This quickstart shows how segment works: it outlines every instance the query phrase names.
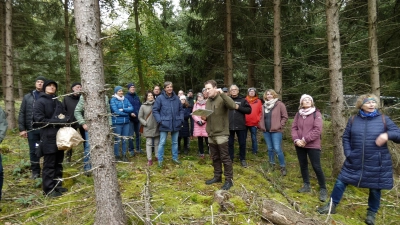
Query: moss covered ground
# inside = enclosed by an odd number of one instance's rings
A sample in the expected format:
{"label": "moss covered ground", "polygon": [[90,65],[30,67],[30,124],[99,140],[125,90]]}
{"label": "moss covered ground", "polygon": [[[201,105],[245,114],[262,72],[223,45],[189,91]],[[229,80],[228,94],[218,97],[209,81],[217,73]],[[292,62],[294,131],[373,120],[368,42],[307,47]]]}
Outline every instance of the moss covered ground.
{"label": "moss covered ground", "polygon": [[[203,159],[199,159],[197,151],[197,140],[191,140],[189,155],[179,155],[182,165],[174,165],[171,160],[171,142],[167,143],[165,154],[164,168],[160,169],[155,164],[148,168],[145,154],[138,154],[130,159],[129,163],[117,163],[118,177],[124,206],[130,224],[144,224],[140,218],[145,216],[144,193],[148,169],[150,177],[151,209],[150,214],[154,224],[269,224],[261,218],[262,199],[272,199],[293,208],[288,202],[294,201],[300,212],[307,217],[325,221],[329,224],[363,224],[367,207],[368,190],[351,187],[347,189],[335,216],[318,215],[316,208],[324,204],[318,200],[319,189],[315,175],[310,165],[312,192],[304,194],[296,193],[302,184],[298,161],[290,138],[289,123],[284,134],[283,146],[288,170],[288,175],[282,178],[278,167],[274,170],[268,166],[266,148],[264,141],[259,133],[259,152],[256,156],[251,153],[251,141],[248,137],[247,148],[247,156],[248,168],[242,168],[238,160],[234,159],[234,186],[229,190],[232,207],[222,210],[218,203],[214,202],[214,192],[220,189],[222,184],[205,185],[205,181],[213,176],[213,169],[208,155]],[[17,131],[10,131],[1,146],[5,176],[3,190],[3,198],[0,204],[0,224],[93,224],[95,211],[95,197],[93,185],[93,178],[82,175],[64,181],[64,186],[70,190],[59,198],[46,198],[42,196],[40,179],[30,180],[28,145],[27,140],[19,137]],[[400,219],[399,198],[399,176],[396,175],[394,189],[383,191],[381,208],[377,216],[376,224],[399,224]],[[330,193],[336,178],[331,176],[333,156],[331,134],[327,121],[323,138],[322,162]],[[73,154],[72,163],[64,163],[64,177],[69,177],[83,171],[81,160],[83,153],[82,147],[78,147]],[[142,139],[142,149],[146,140]],[[238,144],[234,150],[238,152]]]}

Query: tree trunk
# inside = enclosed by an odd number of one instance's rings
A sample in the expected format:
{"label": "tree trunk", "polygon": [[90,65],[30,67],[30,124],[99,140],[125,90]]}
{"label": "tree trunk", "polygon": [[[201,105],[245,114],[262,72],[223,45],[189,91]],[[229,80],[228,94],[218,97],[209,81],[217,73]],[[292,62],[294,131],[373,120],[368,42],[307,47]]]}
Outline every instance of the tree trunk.
{"label": "tree trunk", "polygon": [[18,99],[22,100],[22,99],[24,95],[22,84],[22,79],[21,75],[19,71],[19,64],[17,63],[19,58],[19,55],[17,51],[15,51],[14,56],[17,62],[15,62],[15,71],[14,75],[17,79],[18,98]]}
{"label": "tree trunk", "polygon": [[1,34],[0,40],[1,38],[0,47],[0,60],[1,72],[2,88],[1,88],[3,96],[3,98],[6,92],[5,86],[6,88],[6,70],[5,63],[6,59],[5,54],[5,1],[0,1],[0,36]]}
{"label": "tree trunk", "polygon": [[13,94],[14,90],[13,69],[13,61],[12,38],[12,0],[6,0],[5,4],[6,10],[5,34],[6,36],[6,58],[5,62],[6,70],[6,80],[5,84],[6,88],[5,97],[5,110],[8,115],[7,117],[8,127],[10,129],[14,129],[16,126],[14,98]]}
{"label": "tree trunk", "polygon": [[376,95],[378,97],[380,97],[380,91],[379,68],[378,46],[377,41],[377,9],[376,0],[368,0],[368,12],[369,34],[369,43],[371,70],[370,68],[371,84],[372,93]]}
{"label": "tree trunk", "polygon": [[229,87],[233,82],[233,63],[232,42],[232,37],[231,16],[231,0],[225,0],[226,8],[226,29],[225,40],[226,50],[225,55],[226,61],[225,76],[224,81],[225,85]]}
{"label": "tree trunk", "polygon": [[[249,48],[247,53],[248,61],[248,67],[247,82],[247,86],[248,88],[256,86],[255,85],[255,74],[256,60],[254,52],[256,52],[255,45],[256,39],[254,38],[250,38],[247,40]],[[250,10],[249,11],[249,17],[254,22],[252,23],[256,23],[256,21],[257,5],[255,1],[256,0],[250,0],[249,3]]]}
{"label": "tree trunk", "polygon": [[101,45],[100,28],[99,5],[98,0],[75,0],[74,5],[76,21],[77,38],[79,54],[80,70],[82,80],[84,95],[86,101],[85,108],[85,119],[89,128],[89,141],[91,148],[91,161],[93,169],[94,183],[96,198],[96,205],[95,224],[122,224],[127,224],[127,220],[122,203],[120,190],[118,182],[112,143],[114,138],[111,134],[106,107],[104,86],[105,82],[104,75],[102,49]]}
{"label": "tree trunk", "polygon": [[136,62],[138,70],[139,81],[140,85],[140,89],[142,96],[144,96],[146,91],[145,89],[143,77],[143,73],[142,60],[141,61],[142,55],[141,53],[140,32],[139,15],[138,10],[139,4],[139,0],[135,0],[134,3],[135,23],[135,32],[136,30],[135,37],[135,46]]}
{"label": "tree trunk", "polygon": [[329,71],[331,92],[330,96],[331,110],[331,117],[332,119],[331,124],[333,132],[334,156],[333,169],[332,173],[334,177],[339,173],[345,158],[344,156],[342,142],[341,138],[345,127],[345,121],[343,115],[344,106],[343,103],[343,81],[342,76],[341,51],[339,25],[338,23],[339,19],[339,4],[338,0],[326,0],[326,14],[327,28],[328,50]]}
{"label": "tree trunk", "polygon": [[69,14],[68,10],[69,0],[65,0],[64,3],[64,31],[65,39],[64,37],[65,47],[65,56],[66,76],[66,84],[65,82],[66,87],[65,91],[66,93],[70,90],[71,80],[71,73],[70,64],[71,66],[70,59],[69,40]]}
{"label": "tree trunk", "polygon": [[278,95],[281,100],[282,98],[282,71],[281,52],[281,8],[280,10],[281,4],[281,0],[274,0],[274,89]]}

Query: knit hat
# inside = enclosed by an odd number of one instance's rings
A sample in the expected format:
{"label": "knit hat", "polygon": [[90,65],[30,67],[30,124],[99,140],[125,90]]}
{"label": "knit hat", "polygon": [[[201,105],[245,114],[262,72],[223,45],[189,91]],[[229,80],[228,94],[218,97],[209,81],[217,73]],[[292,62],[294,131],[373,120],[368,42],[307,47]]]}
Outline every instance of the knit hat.
{"label": "knit hat", "polygon": [[124,89],[120,86],[116,86],[114,89],[114,93],[117,93],[118,91]]}
{"label": "knit hat", "polygon": [[74,87],[78,85],[82,86],[80,82],[74,82],[71,86],[71,91],[73,88]]}
{"label": "knit hat", "polygon": [[182,95],[181,97],[180,95],[180,100],[182,100],[182,99],[186,100],[186,96]]}
{"label": "knit hat", "polygon": [[128,89],[133,86],[134,88],[135,86],[135,84],[133,83],[129,83],[127,86]]}
{"label": "knit hat", "polygon": [[313,99],[310,95],[306,94],[303,94],[300,99],[300,104],[301,106],[302,102],[305,98],[309,98],[313,104]]}
{"label": "knit hat", "polygon": [[42,80],[44,83],[46,80],[46,78],[42,76],[38,76],[35,81],[35,82],[39,80]]}
{"label": "knit hat", "polygon": [[58,84],[53,80],[46,80],[43,85],[43,90],[45,90],[48,85],[53,84],[55,85],[57,91],[58,87]]}
{"label": "knit hat", "polygon": [[190,89],[189,88],[188,93],[191,92],[193,93],[193,91],[194,90]]}
{"label": "knit hat", "polygon": [[256,92],[256,88],[252,87],[251,86],[248,90],[249,93],[252,89],[255,93]]}

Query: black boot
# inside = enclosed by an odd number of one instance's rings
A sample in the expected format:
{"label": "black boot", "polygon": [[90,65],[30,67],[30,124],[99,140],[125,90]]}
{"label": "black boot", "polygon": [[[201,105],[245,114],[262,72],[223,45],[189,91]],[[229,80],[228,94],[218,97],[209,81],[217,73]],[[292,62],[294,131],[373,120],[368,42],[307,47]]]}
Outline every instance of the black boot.
{"label": "black boot", "polygon": [[330,214],[335,214],[336,212],[336,204],[332,202],[332,204],[330,208],[330,203],[326,204],[326,205],[321,207],[317,209],[318,213],[323,214],[328,214],[330,209]]}
{"label": "black boot", "polygon": [[230,180],[226,180],[224,184],[221,188],[223,190],[228,190],[233,186],[233,182]]}
{"label": "black boot", "polygon": [[222,179],[217,177],[213,177],[212,179],[208,180],[204,183],[206,183],[206,185],[210,185],[214,183],[221,183],[222,181]]}
{"label": "black boot", "polygon": [[365,222],[366,224],[370,225],[374,225],[375,223],[375,221],[376,213],[368,210],[367,212],[367,216]]}

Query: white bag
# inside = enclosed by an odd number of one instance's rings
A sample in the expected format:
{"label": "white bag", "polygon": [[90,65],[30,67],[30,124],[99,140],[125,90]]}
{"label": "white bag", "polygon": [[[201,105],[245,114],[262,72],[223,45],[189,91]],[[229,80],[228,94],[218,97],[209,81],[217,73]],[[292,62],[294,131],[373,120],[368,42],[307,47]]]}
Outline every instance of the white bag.
{"label": "white bag", "polygon": [[59,150],[68,150],[72,148],[77,146],[83,142],[84,142],[84,140],[78,132],[74,128],[70,127],[63,127],[59,129],[56,136],[56,140],[57,146]]}

